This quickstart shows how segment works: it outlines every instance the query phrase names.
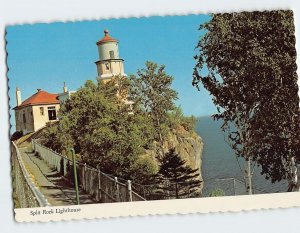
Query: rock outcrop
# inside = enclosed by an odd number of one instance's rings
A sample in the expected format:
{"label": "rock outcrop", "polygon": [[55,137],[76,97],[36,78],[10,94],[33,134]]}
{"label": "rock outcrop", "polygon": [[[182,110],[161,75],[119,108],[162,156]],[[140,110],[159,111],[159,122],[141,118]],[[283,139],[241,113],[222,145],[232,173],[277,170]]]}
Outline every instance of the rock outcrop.
{"label": "rock outcrop", "polygon": [[[163,147],[164,152],[168,152],[171,148],[175,148],[175,150],[187,163],[191,168],[195,169],[199,169],[200,178],[202,181],[201,168],[202,161],[203,143],[202,138],[195,132],[189,132],[185,130],[182,126],[180,126],[170,132],[167,139],[165,141]],[[147,151],[146,153],[154,158],[156,154],[158,154],[160,150],[160,146],[156,142],[153,149]]]}

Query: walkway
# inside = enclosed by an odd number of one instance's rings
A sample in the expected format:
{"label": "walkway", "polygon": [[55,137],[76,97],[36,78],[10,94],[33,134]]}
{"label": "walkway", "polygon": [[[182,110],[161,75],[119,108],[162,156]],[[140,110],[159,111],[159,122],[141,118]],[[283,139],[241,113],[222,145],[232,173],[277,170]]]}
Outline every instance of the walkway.
{"label": "walkway", "polygon": [[[38,157],[27,148],[19,148],[22,159],[27,170],[35,184],[40,190],[44,195],[47,200],[51,206],[68,205],[76,205],[76,194],[73,185],[66,181],[57,171],[50,168],[42,159]],[[80,204],[88,204],[97,203],[94,201],[82,190],[79,191],[80,200]]]}

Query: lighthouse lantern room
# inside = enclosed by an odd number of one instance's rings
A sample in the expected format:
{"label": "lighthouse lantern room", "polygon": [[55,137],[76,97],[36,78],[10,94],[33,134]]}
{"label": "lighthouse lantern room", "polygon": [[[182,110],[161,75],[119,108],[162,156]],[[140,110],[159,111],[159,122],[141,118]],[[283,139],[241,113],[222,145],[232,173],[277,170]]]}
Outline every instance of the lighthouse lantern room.
{"label": "lighthouse lantern room", "polygon": [[104,37],[97,42],[98,51],[99,55],[99,60],[96,62],[98,75],[98,79],[105,81],[108,81],[117,76],[126,77],[126,75],[124,72],[124,68],[123,64],[124,60],[119,57],[118,40],[115,39],[110,36],[108,30],[104,30]]}

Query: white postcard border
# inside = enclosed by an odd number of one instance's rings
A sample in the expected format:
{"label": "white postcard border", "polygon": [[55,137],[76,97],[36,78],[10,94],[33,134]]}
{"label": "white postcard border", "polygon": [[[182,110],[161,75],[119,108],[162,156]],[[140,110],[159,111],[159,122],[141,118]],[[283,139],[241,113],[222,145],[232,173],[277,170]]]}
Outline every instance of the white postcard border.
{"label": "white postcard border", "polygon": [[[29,208],[18,208],[14,209],[15,215],[15,220],[18,222],[43,222],[67,220],[82,220],[87,219],[119,217],[156,215],[169,214],[171,215],[176,214],[211,213],[224,212],[234,212],[269,209],[300,207],[300,192],[292,192],[288,193],[282,193],[262,194],[238,196],[212,197],[174,200],[163,200],[139,202],[104,203],[84,205],[56,206]],[[58,211],[63,209],[80,209],[80,211],[73,212],[55,213]],[[291,9],[291,7],[273,7],[272,9]],[[30,213],[40,211],[39,215],[33,215]],[[212,10],[209,12],[223,12],[220,10]],[[190,15],[191,13],[177,14],[178,15]],[[251,11],[247,8],[242,10]],[[297,58],[297,65],[299,59],[299,55]],[[295,24],[297,23],[296,16],[295,18]],[[270,10],[269,8],[260,10]],[[222,11],[229,12],[228,10],[224,10]],[[295,8],[293,10],[296,15]],[[159,15],[163,17],[167,15]],[[156,16],[155,14],[150,16]]]}
{"label": "white postcard border", "polygon": [[300,207],[300,192],[293,192],[289,193],[284,193],[264,194],[237,196],[213,197],[203,198],[148,201],[113,203],[105,203],[84,205],[58,206],[31,208],[23,208],[15,209],[15,218],[17,222],[43,222],[67,220],[92,219],[99,218],[121,217],[128,216],[143,216],[150,215],[173,214],[211,213],[220,212],[234,212],[254,210],[279,208]]}

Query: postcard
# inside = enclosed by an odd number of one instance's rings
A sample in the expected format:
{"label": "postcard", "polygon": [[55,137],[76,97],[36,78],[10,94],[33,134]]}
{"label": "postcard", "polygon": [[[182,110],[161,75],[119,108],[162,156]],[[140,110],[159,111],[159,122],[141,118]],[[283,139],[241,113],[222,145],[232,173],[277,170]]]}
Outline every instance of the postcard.
{"label": "postcard", "polygon": [[140,18],[109,19],[93,21],[42,23],[6,26],[6,42],[10,103],[12,186],[15,217],[18,222],[52,221],[155,214],[200,213],[249,210],[267,208],[282,208],[300,206],[300,195],[299,166],[300,120],[296,57],[294,16],[292,10],[274,10],[268,11],[239,12]]}

